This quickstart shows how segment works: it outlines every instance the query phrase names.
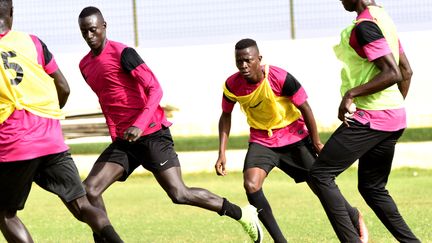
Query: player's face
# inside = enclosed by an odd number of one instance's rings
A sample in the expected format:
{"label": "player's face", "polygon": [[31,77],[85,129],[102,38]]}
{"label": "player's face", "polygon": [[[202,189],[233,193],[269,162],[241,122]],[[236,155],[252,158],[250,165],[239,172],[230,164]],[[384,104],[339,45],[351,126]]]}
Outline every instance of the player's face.
{"label": "player's face", "polygon": [[106,38],[106,24],[103,20],[101,16],[94,14],[96,15],[91,15],[87,17],[79,18],[79,24],[82,35],[84,39],[93,52],[98,54],[103,48],[105,44]]}
{"label": "player's face", "polygon": [[251,82],[257,83],[261,81],[262,77],[261,62],[262,57],[260,56],[258,51],[256,47],[250,47],[235,51],[236,65],[241,75],[247,80]]}
{"label": "player's face", "polygon": [[352,12],[356,10],[356,2],[358,1],[354,0],[340,0],[342,3],[345,9],[346,10],[350,12]]}

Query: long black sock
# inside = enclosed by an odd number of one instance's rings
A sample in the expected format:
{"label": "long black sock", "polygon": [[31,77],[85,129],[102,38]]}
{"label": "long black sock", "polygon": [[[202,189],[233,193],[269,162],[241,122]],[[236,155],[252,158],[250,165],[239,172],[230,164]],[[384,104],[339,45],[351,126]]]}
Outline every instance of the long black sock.
{"label": "long black sock", "polygon": [[113,243],[123,243],[123,241],[111,225],[106,225],[101,231],[101,237],[105,239],[106,242]]}
{"label": "long black sock", "polygon": [[223,204],[221,209],[220,212],[217,213],[220,215],[225,215],[232,218],[236,220],[239,220],[242,216],[241,208],[238,206],[230,202],[225,198],[223,198]]}
{"label": "long black sock", "polygon": [[105,242],[103,238],[98,234],[94,232],[93,233],[93,238],[95,243],[103,243]]}
{"label": "long black sock", "polygon": [[260,190],[256,192],[251,194],[247,193],[247,197],[250,203],[257,208],[259,218],[275,242],[278,243],[287,242],[276,221],[273,215],[272,210],[261,188]]}

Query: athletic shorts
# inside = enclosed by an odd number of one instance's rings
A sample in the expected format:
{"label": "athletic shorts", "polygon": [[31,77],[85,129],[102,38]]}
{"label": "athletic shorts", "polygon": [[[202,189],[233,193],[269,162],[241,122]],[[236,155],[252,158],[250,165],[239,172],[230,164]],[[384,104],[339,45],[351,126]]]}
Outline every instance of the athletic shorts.
{"label": "athletic shorts", "polygon": [[316,153],[315,153],[309,136],[300,141],[286,146],[273,148],[264,146],[257,143],[249,143],[248,151],[245,159],[243,171],[250,168],[257,167],[263,169],[269,174],[274,167],[277,167],[283,171],[288,175],[295,180],[296,183],[307,181],[309,170],[316,158]]}
{"label": "athletic shorts", "polygon": [[106,148],[96,161],[96,163],[103,162],[110,162],[120,164],[124,169],[124,173],[118,181],[125,181],[128,177],[137,167],[141,165],[146,169],[153,173],[163,171],[172,167],[180,167],[178,156],[174,149],[174,143],[169,128],[163,126],[163,128],[153,133],[140,137],[136,142],[130,142],[118,138]]}
{"label": "athletic shorts", "polygon": [[68,151],[60,153],[44,156],[29,160],[12,162],[0,163],[0,209],[5,210],[19,210],[23,209],[26,201],[30,192],[33,181],[42,188],[57,195],[64,201],[69,202],[85,195],[86,193],[79,175],[78,170]]}

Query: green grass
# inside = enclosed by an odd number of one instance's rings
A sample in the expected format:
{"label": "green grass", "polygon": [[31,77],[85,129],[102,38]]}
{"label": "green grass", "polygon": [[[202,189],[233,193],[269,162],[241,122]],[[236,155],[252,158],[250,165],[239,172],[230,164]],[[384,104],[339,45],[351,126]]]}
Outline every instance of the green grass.
{"label": "green grass", "polygon": [[[126,243],[150,242],[155,243],[178,242],[182,243],[207,242],[249,242],[240,225],[227,217],[219,217],[216,213],[194,207],[173,204],[156,182],[154,178],[148,174],[134,175],[125,183],[116,183],[106,191],[104,197],[111,221]],[[323,242],[338,242],[332,229],[318,200],[304,183],[296,184],[286,175],[276,169],[269,176],[263,187],[283,232],[290,242],[310,243]],[[34,186],[27,202],[26,208],[18,214],[30,231],[36,242],[92,242],[91,231],[86,225],[75,220],[60,201],[53,195]],[[400,212],[417,236],[424,242],[432,242],[432,232],[430,227],[432,223],[432,170],[404,168],[394,170],[390,176],[388,188],[399,207]],[[242,186],[242,174],[237,172],[221,178],[211,173],[185,174],[184,179],[187,186],[204,187],[240,205],[245,205],[247,201]],[[337,178],[337,182],[343,193],[352,204],[359,207],[363,213],[370,232],[371,243],[381,243],[396,242],[363,201],[356,189],[356,168],[351,168]],[[265,243],[271,242],[269,235],[265,232]]]}
{"label": "green grass", "polygon": [[[219,141],[217,136],[195,136],[191,137],[174,137],[176,151],[205,151],[218,150],[218,145]],[[427,128],[410,128],[405,131],[399,142],[411,142],[432,141],[432,127]],[[72,155],[73,154],[99,154],[107,147],[108,143],[90,143],[86,144],[74,144],[70,145]],[[248,145],[248,136],[231,136],[229,140],[228,149],[246,149]],[[322,132],[320,135],[323,142],[327,141],[331,134],[331,132]]]}

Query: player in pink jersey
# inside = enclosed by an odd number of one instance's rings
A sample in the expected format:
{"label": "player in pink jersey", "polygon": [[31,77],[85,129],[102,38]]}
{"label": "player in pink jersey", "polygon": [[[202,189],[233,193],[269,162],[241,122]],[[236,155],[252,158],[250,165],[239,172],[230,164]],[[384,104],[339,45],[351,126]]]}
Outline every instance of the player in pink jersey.
{"label": "player in pink jersey", "polygon": [[[276,243],[287,242],[274,217],[270,204],[267,200],[262,188],[265,180],[273,168],[277,167],[294,179],[296,183],[307,181],[309,169],[314,162],[323,145],[319,137],[313,112],[307,101],[307,96],[306,92],[294,76],[282,69],[271,65],[261,66],[261,57],[256,41],[251,39],[241,39],[235,46],[235,57],[236,65],[239,71],[229,77],[225,83],[222,101],[222,112],[219,122],[219,155],[215,167],[218,175],[226,175],[226,158],[225,153],[231,127],[231,114],[236,103],[240,105],[245,114],[250,126],[249,146],[244,163],[243,175],[246,194],[249,202],[257,208],[259,218]],[[359,216],[358,210],[352,207],[348,203],[344,206],[350,213],[353,223],[360,226],[365,224]]]}
{"label": "player in pink jersey", "polygon": [[174,203],[190,205],[199,207],[216,212],[220,215],[225,215],[239,221],[254,242],[262,242],[262,237],[256,210],[253,206],[249,205],[243,209],[227,200],[204,189],[187,187],[182,180],[181,169],[169,128],[171,123],[167,121],[163,110],[159,104],[162,97],[162,90],[156,77],[134,49],[106,38],[106,23],[99,9],[92,7],[86,7],[81,12],[78,20],[81,33],[91,50],[81,61],[79,66],[85,80],[97,95],[113,141],[98,158],[89,175],[84,182],[90,200],[93,205],[105,210],[102,194],[110,185],[117,181],[125,181],[128,177],[138,166],[142,166],[153,173],[157,181]]}
{"label": "player in pink jersey", "polygon": [[[69,87],[67,82],[46,45],[35,36],[12,30],[12,23],[13,9],[11,0],[0,0],[0,50],[3,62],[0,68],[1,75],[0,84],[0,96],[1,102],[0,117],[6,117],[0,124],[0,228],[7,242],[33,242],[32,237],[17,215],[17,211],[23,209],[31,188],[33,181],[42,188],[55,194],[61,199],[69,210],[77,219],[86,223],[103,239],[107,242],[122,242],[110,223],[105,212],[91,205],[88,200],[77,169],[64,142],[61,127],[58,119],[50,117],[66,104],[69,93]],[[11,114],[7,113],[5,107],[10,107]],[[39,109],[41,115],[32,114]],[[59,241],[68,241],[67,238]],[[46,104],[54,104],[52,107]]]}

